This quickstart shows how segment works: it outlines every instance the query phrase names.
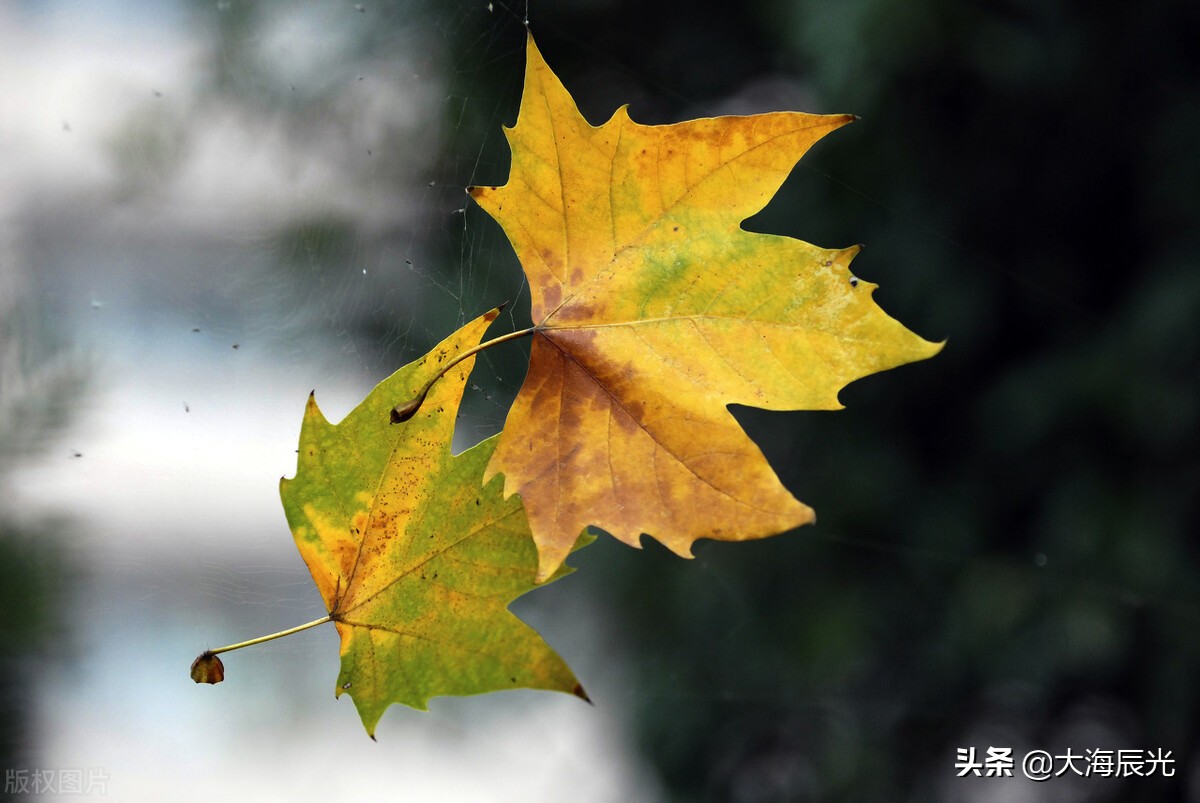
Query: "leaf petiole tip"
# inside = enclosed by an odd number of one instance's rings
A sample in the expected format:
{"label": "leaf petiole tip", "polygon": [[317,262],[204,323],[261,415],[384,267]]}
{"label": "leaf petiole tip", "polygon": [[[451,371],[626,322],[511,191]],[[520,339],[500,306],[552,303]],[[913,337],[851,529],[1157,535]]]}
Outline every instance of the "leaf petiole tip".
{"label": "leaf petiole tip", "polygon": [[207,650],[200,654],[193,662],[191,666],[191,677],[197,683],[217,684],[224,679],[224,667],[217,654],[227,652],[276,639],[320,625],[333,620],[332,615],[327,615],[320,618],[298,626],[274,633],[212,650]]}

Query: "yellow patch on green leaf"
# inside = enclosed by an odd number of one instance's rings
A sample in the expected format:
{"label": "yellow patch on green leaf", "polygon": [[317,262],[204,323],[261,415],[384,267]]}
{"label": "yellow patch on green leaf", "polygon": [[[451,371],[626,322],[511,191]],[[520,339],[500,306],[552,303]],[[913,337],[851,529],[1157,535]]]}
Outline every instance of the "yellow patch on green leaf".
{"label": "yellow patch on green leaf", "polygon": [[454,424],[473,358],[462,361],[436,383],[418,412],[401,425],[390,424],[391,407],[413,396],[450,358],[476,345],[498,311],[492,311],[463,327],[428,354],[384,380],[337,426],[327,422],[310,396],[302,427],[296,477],[281,481],[281,498],[300,553],[310,570],[341,639],[341,667],[335,694],[350,694],[369,734],[393,701],[423,709],[432,695],[461,695],[523,687],[582,693],[572,671],[539,635],[507,610],[508,603],[535,586],[536,554],[519,498],[504,499],[500,481],[485,485],[482,475],[496,442],[494,437],[456,457],[449,451]]}

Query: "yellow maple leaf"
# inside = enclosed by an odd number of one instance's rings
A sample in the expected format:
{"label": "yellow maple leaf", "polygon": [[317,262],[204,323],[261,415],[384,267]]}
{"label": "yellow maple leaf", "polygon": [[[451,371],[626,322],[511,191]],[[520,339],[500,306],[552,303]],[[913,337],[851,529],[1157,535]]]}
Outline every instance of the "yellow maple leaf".
{"label": "yellow maple leaf", "polygon": [[761,210],[811,144],[854,117],[787,112],[702,119],[658,127],[634,124],[624,106],[599,128],[588,124],[529,38],[522,104],[515,127],[505,130],[513,154],[510,178],[503,187],[473,187],[470,194],[503,226],[529,278],[535,327],[528,375],[509,415],[484,479],[503,473],[505,495],[521,494],[539,553],[539,581],[550,577],[570,551],[584,525],[595,525],[634,547],[645,532],[685,557],[696,539],[743,540],[769,536],[815,520],[813,511],[792,496],[727,409],[730,402],[770,409],[838,409],[837,391],[859,377],[934,355],[942,346],[917,337],[883,312],[870,297],[875,285],[855,279],[847,268],[858,248],[826,250],[792,238],[746,232],[740,222]]}

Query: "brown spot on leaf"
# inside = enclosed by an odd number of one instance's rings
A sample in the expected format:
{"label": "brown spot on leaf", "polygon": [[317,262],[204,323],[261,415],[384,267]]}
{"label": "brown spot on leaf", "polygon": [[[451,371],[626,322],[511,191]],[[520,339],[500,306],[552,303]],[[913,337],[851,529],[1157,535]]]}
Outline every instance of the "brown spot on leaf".
{"label": "brown spot on leaf", "polygon": [[546,312],[549,312],[558,306],[562,299],[562,285],[554,284],[541,287],[542,302]]}
{"label": "brown spot on leaf", "polygon": [[538,252],[541,260],[551,273],[558,274],[562,264],[562,260],[558,253],[553,249],[549,248],[543,248]]}

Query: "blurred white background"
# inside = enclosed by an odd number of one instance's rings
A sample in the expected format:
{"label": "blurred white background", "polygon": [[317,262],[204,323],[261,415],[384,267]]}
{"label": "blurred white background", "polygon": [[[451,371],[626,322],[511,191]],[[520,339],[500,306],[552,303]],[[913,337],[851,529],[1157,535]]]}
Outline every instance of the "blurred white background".
{"label": "blurred white background", "polygon": [[[479,279],[467,254],[447,271],[429,266],[439,238],[462,237],[464,188],[482,148],[463,114],[479,105],[494,138],[503,122],[496,98],[459,97],[447,88],[447,50],[466,15],[492,14],[481,2],[435,18],[398,3],[381,41],[378,9],[342,2],[269,4],[269,13],[237,2],[127,2],[0,3],[0,305],[5,319],[0,414],[7,432],[1,500],[6,524],[31,551],[50,548],[53,582],[35,606],[52,612],[17,634],[31,643],[5,666],[23,679],[14,700],[13,771],[86,770],[105,781],[86,796],[48,785],[61,799],[172,800],[550,800],[611,800],[654,797],[654,781],[632,755],[620,709],[604,693],[620,684],[620,659],[586,601],[560,594],[556,609],[521,607],[584,678],[596,707],[559,694],[514,693],[434,701],[430,714],[393,707],[370,742],[349,700],[335,701],[337,635],[327,627],[226,656],[227,681],[215,687],[193,685],[187,669],[197,652],[308,621],[324,611],[295,549],[278,500],[278,479],[295,471],[294,451],[305,398],[312,388],[331,421],[339,419],[381,378],[457,325],[438,311],[474,317]],[[503,412],[496,403],[480,425],[498,427]],[[27,608],[20,599],[5,616],[19,621]],[[492,58],[483,42],[471,58]]]}

